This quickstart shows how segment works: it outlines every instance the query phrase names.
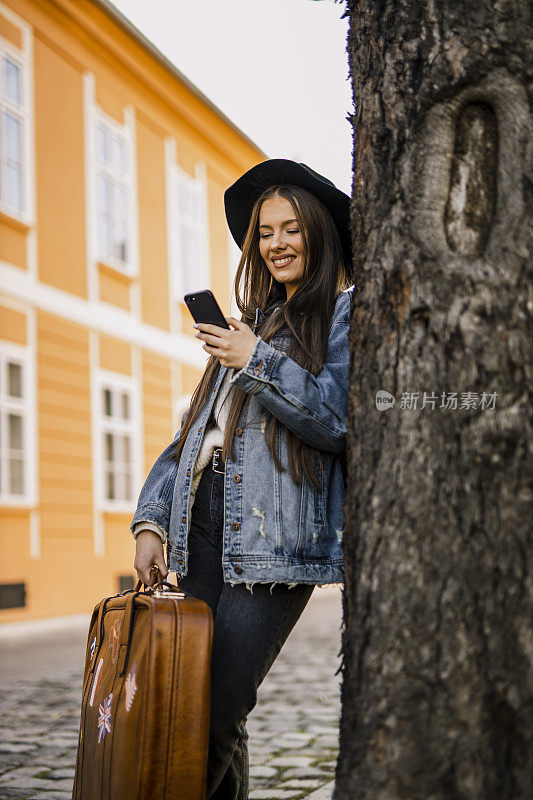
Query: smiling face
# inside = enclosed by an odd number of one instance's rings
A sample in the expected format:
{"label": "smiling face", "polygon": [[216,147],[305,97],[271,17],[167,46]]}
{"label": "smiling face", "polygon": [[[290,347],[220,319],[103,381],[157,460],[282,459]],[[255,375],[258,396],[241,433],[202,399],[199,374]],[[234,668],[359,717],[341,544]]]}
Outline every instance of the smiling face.
{"label": "smiling face", "polygon": [[288,300],[298,287],[304,274],[305,264],[305,250],[304,239],[291,202],[285,198],[276,195],[265,200],[261,205],[259,217],[259,247],[261,255],[274,279],[285,285]]}

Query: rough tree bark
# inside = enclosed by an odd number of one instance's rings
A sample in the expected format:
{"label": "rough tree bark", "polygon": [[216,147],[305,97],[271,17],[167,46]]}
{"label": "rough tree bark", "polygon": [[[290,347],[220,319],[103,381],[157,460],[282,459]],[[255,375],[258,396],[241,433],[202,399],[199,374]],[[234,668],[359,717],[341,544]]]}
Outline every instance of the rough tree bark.
{"label": "rough tree bark", "polygon": [[[351,0],[348,48],[355,103],[353,231],[358,272],[352,324],[352,359],[348,449],[349,485],[346,510],[342,714],[335,800],[527,800],[533,797],[532,600],[531,382],[533,150],[530,110],[533,93],[531,0],[424,0]],[[375,406],[379,389],[395,397],[395,405]]]}

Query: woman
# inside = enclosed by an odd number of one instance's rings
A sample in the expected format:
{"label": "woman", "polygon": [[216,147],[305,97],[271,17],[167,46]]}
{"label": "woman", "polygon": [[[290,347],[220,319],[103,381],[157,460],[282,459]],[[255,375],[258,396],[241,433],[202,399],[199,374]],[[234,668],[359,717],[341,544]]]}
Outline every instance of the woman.
{"label": "woman", "polygon": [[[226,215],[232,235],[243,251],[235,281],[235,294],[243,319],[228,318],[231,330],[203,323],[194,326],[210,359],[176,437],[156,461],[142,489],[131,528],[136,540],[135,568],[140,579],[151,586],[156,567],[162,577],[175,569],[181,589],[209,603],[214,619],[210,729],[207,796],[219,800],[242,800],[248,797],[248,769],[245,720],[255,704],[257,689],[306,605],[315,585],[342,582],[343,480],[340,460],[345,444],[349,357],[348,337],[350,293],[345,291],[351,272],[348,197],[327,180],[304,165],[277,158],[253,167],[225,192]],[[162,551],[166,539],[168,568]]]}

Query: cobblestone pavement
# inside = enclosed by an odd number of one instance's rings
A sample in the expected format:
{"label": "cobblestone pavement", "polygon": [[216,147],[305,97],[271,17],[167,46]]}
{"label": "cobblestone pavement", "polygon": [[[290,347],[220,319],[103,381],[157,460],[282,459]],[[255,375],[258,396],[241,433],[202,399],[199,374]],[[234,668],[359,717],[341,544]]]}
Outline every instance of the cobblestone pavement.
{"label": "cobblestone pavement", "polygon": [[[250,761],[250,800],[304,800],[330,800],[333,791],[335,766],[338,749],[339,675],[335,674],[339,665],[341,610],[340,591],[333,589],[316,589],[309,604],[260,689],[257,704],[248,721]],[[74,775],[81,696],[80,667],[39,678],[0,681],[0,800],[70,800]],[[27,639],[19,642],[21,658],[31,657]]]}

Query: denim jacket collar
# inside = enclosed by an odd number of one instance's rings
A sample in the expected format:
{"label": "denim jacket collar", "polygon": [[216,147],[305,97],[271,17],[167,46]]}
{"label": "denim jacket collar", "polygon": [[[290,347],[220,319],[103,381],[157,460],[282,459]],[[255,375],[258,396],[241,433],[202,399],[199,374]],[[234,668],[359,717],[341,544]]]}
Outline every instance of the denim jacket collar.
{"label": "denim jacket collar", "polygon": [[283,304],[281,300],[276,300],[267,307],[264,312],[261,308],[256,308],[255,322],[254,320],[253,331],[261,321],[276,308]]}

